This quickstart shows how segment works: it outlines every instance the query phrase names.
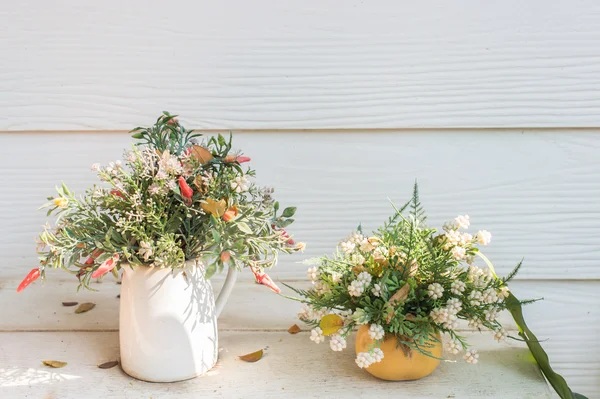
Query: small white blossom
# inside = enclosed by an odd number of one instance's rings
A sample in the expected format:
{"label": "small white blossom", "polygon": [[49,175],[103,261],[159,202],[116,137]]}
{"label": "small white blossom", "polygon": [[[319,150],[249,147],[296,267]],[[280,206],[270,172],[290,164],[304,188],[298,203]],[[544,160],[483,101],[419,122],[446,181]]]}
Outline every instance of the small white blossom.
{"label": "small white blossom", "polygon": [[137,157],[136,156],[135,152],[131,151],[128,151],[125,155],[125,159],[129,162],[135,162]]}
{"label": "small white blossom", "polygon": [[473,349],[468,349],[463,357],[467,363],[474,364],[478,363],[479,353],[478,355],[477,350]]}
{"label": "small white blossom", "polygon": [[372,252],[376,247],[377,242],[373,243],[371,242],[367,239],[363,239],[360,243],[360,250],[364,252]]}
{"label": "small white blossom", "polygon": [[335,273],[334,273],[331,275],[332,281],[335,285],[336,284],[340,283],[342,278],[341,274]]}
{"label": "small white blossom", "polygon": [[492,237],[491,233],[485,230],[480,230],[477,234],[476,238],[479,243],[479,244],[484,245],[484,246],[489,244],[491,241],[491,237]]}
{"label": "small white blossom", "polygon": [[505,330],[503,329],[499,329],[501,330],[497,330],[494,335],[494,339],[500,343],[506,340],[507,338],[507,334]]}
{"label": "small white blossom", "polygon": [[454,220],[456,224],[457,227],[460,228],[466,229],[467,228],[470,226],[470,219],[468,215],[458,215]]}
{"label": "small white blossom", "polygon": [[462,305],[461,301],[457,298],[452,298],[448,300],[446,304],[448,309],[450,312],[455,314],[459,313],[462,309]]}
{"label": "small white blossom", "polygon": [[495,303],[502,299],[498,297],[498,295],[495,289],[491,288],[490,288],[483,292],[483,302],[487,304],[490,304]]}
{"label": "small white blossom", "polygon": [[314,282],[315,281],[318,279],[318,270],[316,266],[312,267],[307,270],[307,274],[309,279]]}
{"label": "small white blossom", "polygon": [[93,165],[92,163],[91,170],[95,172],[96,172],[100,171],[101,167],[100,163],[94,163]]}
{"label": "small white blossom", "polygon": [[447,322],[450,313],[449,313],[448,309],[444,308],[434,308],[430,313],[430,317],[434,323],[438,324],[442,324],[446,322]]}
{"label": "small white blossom", "polygon": [[154,183],[148,187],[148,192],[151,194],[155,195],[159,194],[161,190],[160,191],[160,186],[155,183]]}
{"label": "small white blossom", "polygon": [[365,262],[365,258],[360,254],[353,254],[350,259],[350,262],[355,265],[360,266],[364,264]]}
{"label": "small white blossom", "polygon": [[385,336],[385,332],[382,326],[378,324],[371,324],[369,328],[368,333],[371,338],[375,340],[379,340],[383,338]]}
{"label": "small white blossom", "polygon": [[325,283],[322,281],[317,281],[316,283],[315,281],[314,287],[317,294],[318,295],[322,295],[331,292],[331,288]]}
{"label": "small white blossom", "polygon": [[379,348],[376,348],[372,349],[372,357],[374,361],[378,363],[382,361],[384,357],[384,355],[383,351]]}
{"label": "small white blossom", "polygon": [[497,293],[498,297],[503,299],[508,298],[509,294],[510,296],[509,288],[505,286],[504,286],[502,287],[501,287],[499,292]]}
{"label": "small white blossom", "polygon": [[468,298],[469,302],[472,306],[480,306],[482,301],[483,301],[483,296],[481,292],[479,291],[473,291],[469,294]]}
{"label": "small white blossom", "polygon": [[460,244],[462,240],[462,235],[458,232],[455,230],[448,230],[444,236],[446,240],[443,249],[448,250],[451,248]]}
{"label": "small white blossom", "polygon": [[443,230],[444,230],[447,232],[458,229],[454,222],[445,222],[443,226]]}
{"label": "small white blossom", "polygon": [[352,242],[359,244],[364,238],[364,237],[361,233],[357,232],[353,232],[349,238]]}
{"label": "small white blossom", "polygon": [[340,247],[343,252],[349,254],[353,252],[355,248],[356,244],[354,242],[350,241],[344,241],[340,243]]}
{"label": "small white blossom", "polygon": [[381,296],[381,286],[378,284],[374,284],[374,285],[371,291],[374,296],[379,297]]}
{"label": "small white blossom", "polygon": [[476,318],[473,319],[468,319],[468,326],[471,328],[475,328],[479,330],[483,329],[483,325],[482,321]]}
{"label": "small white blossom", "polygon": [[464,282],[457,280],[455,281],[453,281],[451,285],[451,293],[455,295],[461,295],[464,291],[466,287],[466,285]]}
{"label": "small white blossom", "polygon": [[347,344],[346,339],[338,334],[335,334],[331,336],[330,341],[330,348],[334,351],[341,351],[347,347]]}
{"label": "small white blossom", "polygon": [[428,294],[431,298],[435,300],[441,298],[443,294],[444,290],[442,286],[438,283],[433,283],[428,286]]}
{"label": "small white blossom", "polygon": [[156,173],[155,178],[155,179],[159,181],[167,179],[168,175],[163,169],[161,169]]}
{"label": "small white blossom", "polygon": [[312,329],[310,339],[317,344],[318,344],[324,341],[325,337],[324,339],[323,333],[320,327],[315,327],[317,328]]}
{"label": "small white blossom", "polygon": [[233,182],[231,182],[231,188],[237,193],[239,193],[247,191],[249,187],[248,186],[248,181],[245,176],[237,176]]}
{"label": "small white blossom", "polygon": [[457,246],[456,246],[452,248],[451,253],[453,258],[457,260],[461,260],[465,257],[466,253],[466,252],[465,248]]}
{"label": "small white blossom", "polygon": [[368,272],[362,272],[357,276],[357,280],[365,287],[369,285],[371,283],[372,277]]}
{"label": "small white blossom", "polygon": [[445,348],[448,353],[456,355],[457,354],[462,351],[462,346],[457,340],[453,339],[452,339],[445,343]]}
{"label": "small white blossom", "polygon": [[498,317],[499,313],[498,309],[493,307],[488,309],[484,312],[486,320],[492,322],[496,321]]}
{"label": "small white blossom", "polygon": [[373,257],[377,259],[385,258],[384,251],[381,247],[377,247],[373,252]]}
{"label": "small white blossom", "polygon": [[122,163],[120,160],[116,160],[115,162],[115,166],[119,168],[121,167]]}
{"label": "small white blossom", "polygon": [[150,243],[143,241],[139,243],[139,248],[138,253],[146,262],[153,254],[153,249]]}
{"label": "small white blossom", "polygon": [[460,237],[460,243],[462,246],[466,246],[472,243],[473,239],[473,237],[471,234],[467,233],[463,233]]}
{"label": "small white blossom", "polygon": [[358,297],[362,295],[364,291],[364,286],[360,281],[356,280],[354,280],[348,287],[348,292],[350,296],[353,296]]}
{"label": "small white blossom", "polygon": [[375,360],[371,354],[367,352],[362,352],[358,353],[356,358],[355,361],[358,367],[362,369],[362,368],[366,368],[370,366]]}

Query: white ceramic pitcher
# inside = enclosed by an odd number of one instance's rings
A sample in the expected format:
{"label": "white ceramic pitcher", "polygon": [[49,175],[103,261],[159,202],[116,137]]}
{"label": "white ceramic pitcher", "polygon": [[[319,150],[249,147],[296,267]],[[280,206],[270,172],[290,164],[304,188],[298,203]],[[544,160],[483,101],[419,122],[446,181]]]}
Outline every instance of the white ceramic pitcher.
{"label": "white ceramic pitcher", "polygon": [[129,375],[140,380],[152,382],[174,382],[193,378],[205,373],[215,365],[218,357],[218,341],[217,320],[231,292],[237,277],[237,270],[230,267],[222,289],[215,303],[212,286],[209,280],[204,278],[204,265],[201,261],[189,260],[184,268],[175,269],[124,265],[121,289],[120,306],[120,325],[119,332],[122,369]]}

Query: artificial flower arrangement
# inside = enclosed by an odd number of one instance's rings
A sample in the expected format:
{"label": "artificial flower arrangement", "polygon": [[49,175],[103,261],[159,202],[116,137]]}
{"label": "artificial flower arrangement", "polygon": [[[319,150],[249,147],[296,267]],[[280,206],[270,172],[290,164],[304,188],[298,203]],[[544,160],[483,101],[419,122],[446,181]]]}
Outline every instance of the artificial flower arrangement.
{"label": "artificial flower arrangement", "polygon": [[140,142],[124,154],[125,162],[115,161],[104,167],[94,163],[92,167],[103,183],[88,190],[80,199],[63,184],[42,208],[49,208],[48,214],[57,216],[56,227],[47,226],[37,239],[40,266],[33,269],[18,287],[19,292],[39,277],[44,278],[46,268],[61,268],[78,277],[81,287],[90,288],[90,281],[110,272],[116,276],[122,264],[176,268],[183,268],[186,260],[199,258],[205,260],[207,279],[226,265],[236,268],[250,267],[258,282],[279,290],[263,270],[274,265],[280,253],[292,253],[304,248],[304,243],[296,243],[283,229],[292,223],[296,208],[288,207],[279,212],[279,203],[272,198],[273,189],[257,187],[252,181],[255,171],[250,168],[244,170],[241,165],[251,159],[232,151],[232,142],[221,135],[200,142],[201,135],[185,129],[174,115],[164,112],[152,127],[132,129],[133,137]]}
{"label": "artificial flower arrangement", "polygon": [[[581,395],[572,393],[561,376],[552,371],[546,354],[523,320],[521,305],[535,300],[520,301],[510,292],[507,283],[517,274],[521,263],[506,277],[500,278],[496,275],[492,263],[480,252],[479,247],[490,244],[491,234],[483,229],[474,234],[466,231],[470,224],[469,216],[459,216],[444,225],[442,233],[425,225],[426,218],[419,201],[418,191],[416,183],[412,199],[394,213],[385,224],[371,235],[365,235],[361,227],[340,243],[334,256],[308,260],[308,276],[313,285],[311,289],[305,290],[289,287],[303,298],[293,298],[305,303],[297,317],[312,327],[310,339],[318,344],[329,338],[329,346],[334,352],[346,349],[348,336],[358,327],[355,348],[357,366],[382,379],[395,380],[408,380],[421,378],[433,372],[443,356],[441,333],[446,333],[445,355],[461,355],[467,363],[477,364],[479,356],[476,348],[471,347],[458,330],[460,319],[476,330],[491,330],[495,339],[500,343],[509,337],[498,318],[500,311],[507,309],[511,312],[520,329],[519,336],[526,342],[545,375],[563,398],[585,398]],[[474,264],[477,257],[489,267],[482,269]]]}

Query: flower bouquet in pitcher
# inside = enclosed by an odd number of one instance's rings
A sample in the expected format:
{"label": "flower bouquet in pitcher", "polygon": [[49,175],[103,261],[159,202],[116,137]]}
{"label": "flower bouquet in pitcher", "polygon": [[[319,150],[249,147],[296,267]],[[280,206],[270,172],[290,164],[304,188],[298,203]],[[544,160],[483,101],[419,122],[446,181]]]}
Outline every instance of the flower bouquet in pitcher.
{"label": "flower bouquet in pitcher", "polygon": [[[31,271],[19,287],[19,292],[38,277],[44,278],[47,268],[61,268],[75,276],[82,287],[89,288],[93,280],[109,273],[118,278],[122,270],[120,321],[121,360],[124,371],[137,378],[150,381],[173,381],[192,378],[210,369],[217,361],[217,339],[216,320],[233,286],[237,272],[248,266],[258,282],[280,291],[263,270],[276,264],[279,253],[292,253],[304,248],[304,244],[295,242],[284,229],[293,222],[295,208],[289,207],[281,211],[272,196],[273,189],[257,187],[252,181],[256,171],[242,166],[251,159],[232,151],[232,142],[221,135],[202,140],[200,135],[184,128],[175,116],[164,112],[152,127],[133,129],[133,138],[140,141],[133,150],[126,152],[124,162],[116,161],[105,166],[93,165],[102,183],[78,197],[63,184],[44,207],[57,216],[56,227],[47,226],[37,239],[41,265]],[[216,303],[208,278],[225,268],[230,270]]]}

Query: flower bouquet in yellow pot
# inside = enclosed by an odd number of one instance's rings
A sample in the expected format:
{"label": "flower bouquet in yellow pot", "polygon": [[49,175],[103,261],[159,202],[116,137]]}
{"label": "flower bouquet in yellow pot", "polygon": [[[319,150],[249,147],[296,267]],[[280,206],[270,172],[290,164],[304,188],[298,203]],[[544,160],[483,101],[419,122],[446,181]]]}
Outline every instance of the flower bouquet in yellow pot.
{"label": "flower bouquet in yellow pot", "polygon": [[298,318],[312,327],[309,338],[318,344],[327,340],[332,351],[346,350],[348,336],[356,331],[355,349],[357,366],[380,379],[398,381],[420,379],[434,372],[441,360],[458,358],[471,364],[479,363],[479,354],[460,333],[459,326],[461,322],[476,330],[491,330],[494,339],[501,343],[509,337],[498,318],[500,311],[509,310],[520,328],[520,337],[512,338],[525,340],[547,378],[563,398],[584,398],[571,392],[562,377],[552,371],[545,353],[523,320],[521,306],[534,300],[520,301],[512,295],[507,284],[518,272],[521,263],[506,277],[498,278],[490,261],[481,253],[480,248],[489,244],[492,236],[488,231],[469,232],[469,216],[462,215],[445,224],[442,231],[427,226],[425,214],[420,204],[416,183],[412,199],[400,208],[394,207],[394,213],[378,230],[369,235],[365,234],[360,227],[340,243],[334,256],[309,260],[308,276],[313,285],[307,290],[291,288],[303,298],[291,298],[305,302]]}

